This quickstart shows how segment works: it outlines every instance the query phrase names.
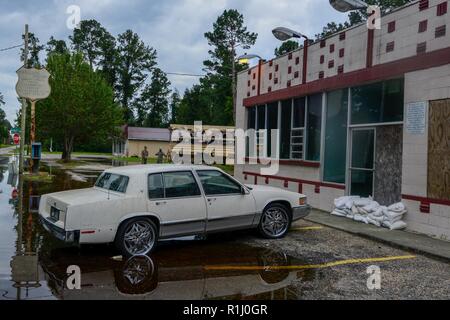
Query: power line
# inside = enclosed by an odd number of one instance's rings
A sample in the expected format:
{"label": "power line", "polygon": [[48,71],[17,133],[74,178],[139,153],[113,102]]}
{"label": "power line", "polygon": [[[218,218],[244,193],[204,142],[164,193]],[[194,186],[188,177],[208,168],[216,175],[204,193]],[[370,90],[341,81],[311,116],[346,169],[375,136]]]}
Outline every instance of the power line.
{"label": "power line", "polygon": [[22,44],[14,46],[1,49],[0,48],[0,52],[1,52],[5,51],[10,50],[21,47],[24,45]]}
{"label": "power line", "polygon": [[204,77],[205,75],[194,74],[182,73],[178,73],[168,72],[165,74],[170,75],[180,76],[193,77]]}

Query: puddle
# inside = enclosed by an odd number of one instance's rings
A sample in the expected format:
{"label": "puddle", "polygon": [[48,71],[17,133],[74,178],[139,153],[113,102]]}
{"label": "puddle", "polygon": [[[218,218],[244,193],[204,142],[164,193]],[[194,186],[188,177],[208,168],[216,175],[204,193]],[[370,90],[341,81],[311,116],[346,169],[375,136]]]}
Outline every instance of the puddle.
{"label": "puddle", "polygon": [[[52,183],[32,182],[24,182],[8,174],[7,162],[0,162],[0,299],[151,299],[161,300],[188,299],[299,299],[299,293],[291,287],[295,281],[312,281],[315,276],[313,269],[300,271],[281,269],[274,270],[269,267],[296,265],[304,263],[282,253],[267,249],[248,246],[236,241],[246,233],[215,236],[206,240],[199,240],[188,238],[162,242],[152,257],[136,257],[129,260],[113,259],[118,254],[112,245],[90,246],[79,248],[69,248],[49,235],[39,224],[37,211],[40,195],[59,191],[91,187],[100,173],[96,171],[70,169],[84,179],[73,179],[73,175],[57,167],[47,168],[55,177]],[[67,268],[74,265],[79,266],[81,270],[81,290],[67,290]],[[223,266],[234,266],[229,271]],[[250,270],[244,267],[261,267]],[[21,193],[20,184],[24,185]]]}

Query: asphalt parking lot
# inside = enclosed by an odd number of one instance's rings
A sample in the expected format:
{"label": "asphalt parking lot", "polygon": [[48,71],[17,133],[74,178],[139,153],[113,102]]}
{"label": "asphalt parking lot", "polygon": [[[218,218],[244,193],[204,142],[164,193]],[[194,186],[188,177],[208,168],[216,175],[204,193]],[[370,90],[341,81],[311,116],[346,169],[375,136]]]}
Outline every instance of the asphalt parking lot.
{"label": "asphalt parking lot", "polygon": [[[113,246],[84,246],[80,248],[66,247],[50,236],[39,224],[36,213],[31,212],[26,204],[22,225],[22,239],[19,243],[17,234],[18,222],[17,200],[12,199],[15,190],[8,184],[9,177],[4,167],[0,187],[0,299],[10,300],[21,299],[93,299],[170,300],[233,299],[238,300],[257,299],[261,300],[370,299],[448,299],[450,295],[450,265],[446,262],[437,260],[318,224],[306,221],[296,222],[287,237],[281,240],[264,240],[254,230],[210,236],[205,239],[181,239],[162,242],[152,257],[137,257],[125,261]],[[70,173],[55,170],[57,177],[53,184],[26,183],[23,204],[31,203],[30,197],[60,190],[82,188],[91,185],[97,174],[84,172],[87,182],[75,181]],[[69,290],[67,284],[67,268],[75,265],[81,269],[81,290]],[[24,258],[16,254],[19,245],[29,254]]]}

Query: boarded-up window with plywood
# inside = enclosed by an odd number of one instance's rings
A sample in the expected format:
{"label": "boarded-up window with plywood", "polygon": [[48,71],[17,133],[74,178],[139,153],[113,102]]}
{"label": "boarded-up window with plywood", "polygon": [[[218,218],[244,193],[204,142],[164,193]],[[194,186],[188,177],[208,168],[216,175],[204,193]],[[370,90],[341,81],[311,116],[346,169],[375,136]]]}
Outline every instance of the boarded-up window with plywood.
{"label": "boarded-up window with plywood", "polygon": [[428,197],[433,199],[450,200],[450,99],[445,100],[439,100],[430,102],[429,115],[429,130],[428,153]]}

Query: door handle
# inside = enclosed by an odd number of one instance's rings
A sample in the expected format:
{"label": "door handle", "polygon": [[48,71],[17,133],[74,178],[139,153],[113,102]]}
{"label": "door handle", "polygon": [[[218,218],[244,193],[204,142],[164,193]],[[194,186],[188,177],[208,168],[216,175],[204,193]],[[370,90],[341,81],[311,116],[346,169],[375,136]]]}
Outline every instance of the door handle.
{"label": "door handle", "polygon": [[214,202],[218,199],[214,198],[209,198],[208,201],[210,203]]}
{"label": "door handle", "polygon": [[158,206],[165,205],[168,203],[166,202],[156,202],[155,204]]}

